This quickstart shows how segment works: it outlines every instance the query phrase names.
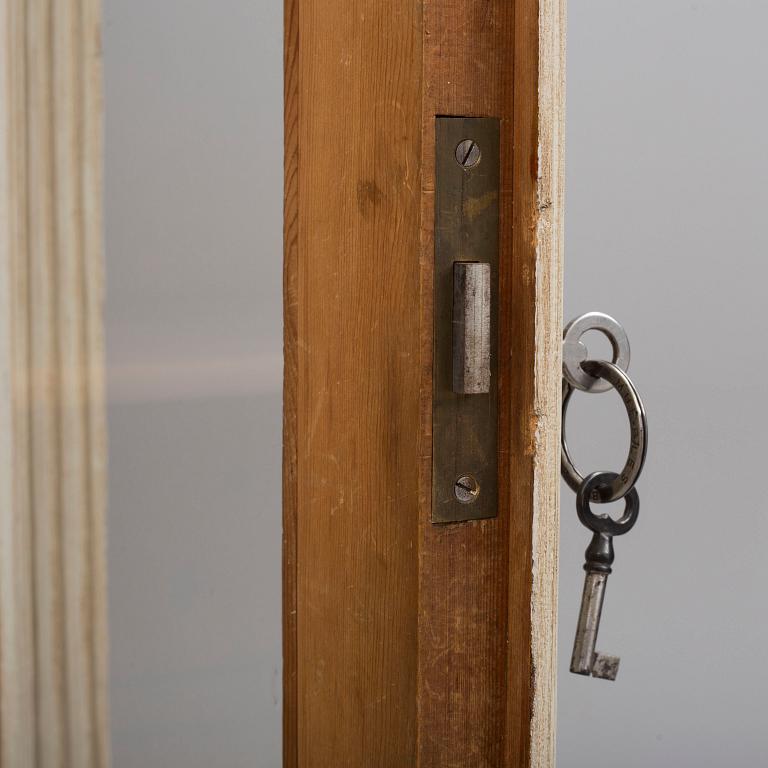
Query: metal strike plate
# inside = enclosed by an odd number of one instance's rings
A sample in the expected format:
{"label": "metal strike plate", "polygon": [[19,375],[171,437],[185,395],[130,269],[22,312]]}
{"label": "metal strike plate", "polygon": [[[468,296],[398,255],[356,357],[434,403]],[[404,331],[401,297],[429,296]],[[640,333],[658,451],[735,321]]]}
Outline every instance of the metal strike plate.
{"label": "metal strike plate", "polygon": [[498,372],[500,125],[497,118],[440,117],[436,119],[433,392],[433,465],[432,522],[447,523],[494,517],[498,514]]}

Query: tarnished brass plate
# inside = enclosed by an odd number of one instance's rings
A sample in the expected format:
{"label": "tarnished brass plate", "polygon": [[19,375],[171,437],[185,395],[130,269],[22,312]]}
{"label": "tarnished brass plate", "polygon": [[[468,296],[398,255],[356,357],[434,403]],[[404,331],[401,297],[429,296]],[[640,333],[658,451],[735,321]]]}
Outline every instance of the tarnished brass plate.
{"label": "tarnished brass plate", "polygon": [[[436,187],[434,290],[433,403],[433,467],[432,522],[446,523],[496,517],[498,508],[498,390],[499,244],[500,128],[498,118],[437,117],[436,122]],[[454,262],[477,262],[490,264],[491,299],[490,336],[490,392],[461,395],[454,391],[453,348]]]}

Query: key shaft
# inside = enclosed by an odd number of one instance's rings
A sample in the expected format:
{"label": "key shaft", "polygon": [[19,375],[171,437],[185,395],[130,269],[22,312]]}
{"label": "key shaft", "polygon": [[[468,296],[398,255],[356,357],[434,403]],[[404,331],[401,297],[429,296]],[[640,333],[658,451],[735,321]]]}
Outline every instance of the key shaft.
{"label": "key shaft", "polygon": [[612,537],[603,533],[595,533],[591,542],[585,553],[586,561],[584,568],[586,573],[579,617],[571,661],[570,671],[577,674],[612,680],[616,679],[620,658],[597,653],[596,646],[608,577],[614,558]]}
{"label": "key shaft", "polygon": [[587,572],[585,579],[579,617],[571,661],[570,671],[577,674],[586,675],[591,675],[596,655],[596,645],[608,574],[596,572]]}

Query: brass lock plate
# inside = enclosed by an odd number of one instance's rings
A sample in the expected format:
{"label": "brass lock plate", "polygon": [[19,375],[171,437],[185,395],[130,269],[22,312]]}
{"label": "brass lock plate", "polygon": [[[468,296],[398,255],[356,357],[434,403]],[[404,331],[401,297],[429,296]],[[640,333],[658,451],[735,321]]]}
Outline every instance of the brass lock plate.
{"label": "brass lock plate", "polygon": [[432,475],[432,523],[447,523],[496,517],[498,510],[498,372],[500,121],[495,118],[437,117],[436,122],[433,368]]}

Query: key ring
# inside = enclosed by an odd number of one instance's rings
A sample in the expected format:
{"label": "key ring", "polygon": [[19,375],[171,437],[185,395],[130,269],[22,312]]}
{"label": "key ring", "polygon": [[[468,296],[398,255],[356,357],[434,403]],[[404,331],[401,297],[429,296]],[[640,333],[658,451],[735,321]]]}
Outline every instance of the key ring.
{"label": "key ring", "polygon": [[586,392],[599,393],[608,391],[611,387],[610,383],[590,375],[583,365],[589,358],[588,349],[580,339],[587,331],[594,330],[603,334],[610,342],[613,352],[612,362],[625,371],[628,369],[630,360],[630,347],[628,337],[622,325],[610,316],[600,312],[590,312],[573,319],[565,328],[563,334],[563,376],[571,386]]}
{"label": "key ring", "polygon": [[590,498],[602,488],[609,488],[611,483],[619,477],[614,472],[594,472],[585,479],[577,494],[577,514],[582,524],[594,533],[610,536],[617,536],[627,533],[636,524],[639,514],[639,494],[633,486],[624,497],[625,505],[624,513],[620,519],[615,520],[606,514],[599,515],[592,511],[590,504]]}
{"label": "key ring", "polygon": [[[634,386],[625,371],[615,364],[607,361],[585,361],[582,366],[589,375],[605,380],[615,388],[624,403],[630,423],[630,447],[626,462],[622,470],[606,485],[596,485],[592,490],[592,500],[602,503],[615,501],[626,496],[635,484],[643,468],[647,449],[647,422],[644,406]],[[563,381],[562,409],[561,458],[561,471],[563,477],[571,489],[578,493],[585,479],[574,466],[567,445],[565,428],[567,408],[574,389],[567,381]]]}

